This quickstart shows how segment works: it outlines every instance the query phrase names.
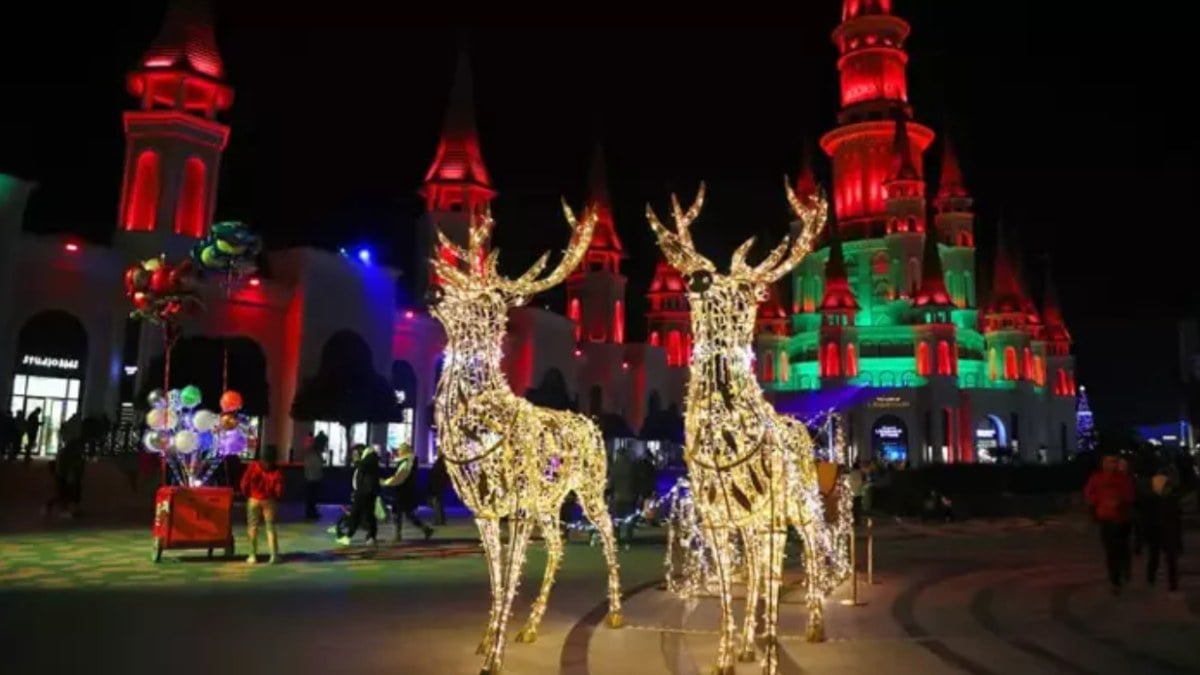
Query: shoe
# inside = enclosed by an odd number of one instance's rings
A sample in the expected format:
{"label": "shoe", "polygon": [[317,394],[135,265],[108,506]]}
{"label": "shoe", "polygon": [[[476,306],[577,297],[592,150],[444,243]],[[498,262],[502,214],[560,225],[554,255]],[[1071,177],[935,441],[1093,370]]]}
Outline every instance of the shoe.
{"label": "shoe", "polygon": [[368,538],[365,542],[365,545],[373,548],[377,546],[377,544],[376,539],[372,538]]}
{"label": "shoe", "polygon": [[351,541],[350,537],[343,536],[336,539],[337,544],[344,547],[351,545]]}
{"label": "shoe", "polygon": [[427,543],[431,539],[434,533],[433,528],[429,527],[424,527],[424,539]]}
{"label": "shoe", "polygon": [[257,556],[255,555],[249,555],[246,560],[247,565],[253,565],[257,564]]}
{"label": "shoe", "polygon": [[278,559],[277,556],[271,555],[268,561],[269,566],[270,565],[274,565],[278,563]]}
{"label": "shoe", "polygon": [[327,528],[326,533],[332,535],[336,535],[337,533],[337,526],[335,525]]}

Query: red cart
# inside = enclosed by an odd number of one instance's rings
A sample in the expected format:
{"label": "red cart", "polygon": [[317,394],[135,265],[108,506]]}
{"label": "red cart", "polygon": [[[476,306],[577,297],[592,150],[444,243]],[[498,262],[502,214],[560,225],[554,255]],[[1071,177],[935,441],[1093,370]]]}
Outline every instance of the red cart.
{"label": "red cart", "polygon": [[233,501],[233,489],[226,487],[181,487],[174,486],[159,488],[156,494],[156,505],[153,529],[154,545],[152,556],[154,562],[160,562],[164,549],[207,549],[208,556],[212,557],[214,549],[222,548],[226,557],[234,556],[234,541],[232,533],[231,513]]}

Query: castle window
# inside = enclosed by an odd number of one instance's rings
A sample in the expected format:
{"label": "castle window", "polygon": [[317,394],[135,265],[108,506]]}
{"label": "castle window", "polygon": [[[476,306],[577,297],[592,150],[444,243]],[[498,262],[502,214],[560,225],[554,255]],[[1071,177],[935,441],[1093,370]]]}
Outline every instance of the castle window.
{"label": "castle window", "polygon": [[206,228],[206,167],[203,161],[195,157],[190,157],[185,164],[183,179],[176,214],[175,233],[196,238],[202,237]]}
{"label": "castle window", "polygon": [[858,366],[855,346],[851,344],[846,345],[845,369],[847,377],[853,377],[858,375]]}
{"label": "castle window", "polygon": [[937,373],[940,375],[953,375],[954,367],[948,342],[944,340],[938,342],[937,363]]}
{"label": "castle window", "polygon": [[832,342],[827,344],[825,351],[824,375],[833,377],[840,376],[841,370],[840,356],[837,344]]}
{"label": "castle window", "polygon": [[924,376],[930,374],[930,350],[927,342],[922,341],[918,344],[917,351],[916,365],[918,374]]}
{"label": "castle window", "polygon": [[125,229],[129,231],[152,231],[155,226],[159,194],[159,161],[158,154],[152,150],[145,150],[138,156],[134,172],[133,183],[129,193],[125,219]]}
{"label": "castle window", "polygon": [[1010,380],[1015,380],[1019,379],[1019,374],[1017,354],[1016,348],[1012,346],[1007,346],[1004,352],[1005,363],[1004,368],[1004,378]]}

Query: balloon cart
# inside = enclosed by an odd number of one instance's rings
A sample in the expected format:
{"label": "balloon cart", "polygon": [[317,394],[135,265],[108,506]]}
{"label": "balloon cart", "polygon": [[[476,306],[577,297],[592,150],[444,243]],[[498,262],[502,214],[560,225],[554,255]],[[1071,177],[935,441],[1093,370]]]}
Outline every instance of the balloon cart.
{"label": "balloon cart", "polygon": [[231,518],[233,499],[233,489],[226,487],[186,487],[173,486],[159,488],[156,494],[155,516],[153,527],[153,543],[152,562],[161,562],[163,550],[196,549],[207,549],[208,558],[212,557],[215,549],[221,548],[225,557],[232,557],[235,552]]}

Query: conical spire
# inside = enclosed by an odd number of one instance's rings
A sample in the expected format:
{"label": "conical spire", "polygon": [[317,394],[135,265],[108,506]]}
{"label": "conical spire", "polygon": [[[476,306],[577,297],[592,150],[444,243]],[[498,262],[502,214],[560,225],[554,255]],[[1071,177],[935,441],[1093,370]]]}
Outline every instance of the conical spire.
{"label": "conical spire", "polygon": [[615,225],[612,213],[611,202],[607,185],[607,174],[605,158],[602,143],[597,142],[588,176],[588,204],[598,207],[598,216],[591,245],[592,250],[622,251],[623,247],[615,229]]}
{"label": "conical spire", "polygon": [[969,196],[965,188],[960,165],[952,143],[946,136],[943,146],[943,154],[942,169],[938,195],[938,199],[960,198]]}
{"label": "conical spire", "polygon": [[1042,314],[1047,333],[1047,338],[1052,341],[1070,341],[1071,338],[1063,317],[1056,287],[1049,262],[1047,261],[1045,271],[1045,281],[1043,293]]}
{"label": "conical spire", "polygon": [[991,298],[988,307],[988,313],[1019,313],[1037,318],[1036,309],[1025,294],[1020,283],[1006,243],[1003,224],[997,224],[997,243],[993,271]]}
{"label": "conical spire", "polygon": [[779,335],[787,335],[787,313],[781,299],[780,288],[776,283],[767,286],[767,299],[758,305],[756,317],[756,332],[761,333],[769,333]]}
{"label": "conical spire", "polygon": [[922,281],[914,300],[915,305],[919,307],[927,307],[931,306],[944,307],[952,306],[953,302],[946,288],[938,244],[936,235],[932,232],[927,232],[925,236],[922,266]]}
{"label": "conical spire", "polygon": [[209,0],[172,0],[167,8],[162,27],[142,59],[142,66],[149,69],[183,68],[213,79],[221,79],[224,73],[222,59],[217,48]]}
{"label": "conical spire", "polygon": [[490,187],[490,178],[480,152],[478,133],[475,122],[473,94],[473,81],[468,54],[465,48],[460,48],[454,82],[452,87],[444,122],[442,135],[434,161],[426,176],[426,182],[444,181],[473,183],[485,187]]}
{"label": "conical spire", "polygon": [[830,233],[830,255],[825,267],[825,291],[820,307],[821,311],[834,311],[857,310],[859,306],[849,284],[840,237],[835,228],[831,228]]}
{"label": "conical spire", "polygon": [[921,180],[913,162],[913,156],[907,129],[907,120],[903,111],[896,109],[894,116],[896,125],[892,151],[893,158],[892,175],[892,180]]}
{"label": "conical spire", "polygon": [[811,144],[806,140],[804,144],[800,170],[798,174],[794,190],[797,196],[803,200],[814,195],[818,189],[813,166],[813,156]]}

